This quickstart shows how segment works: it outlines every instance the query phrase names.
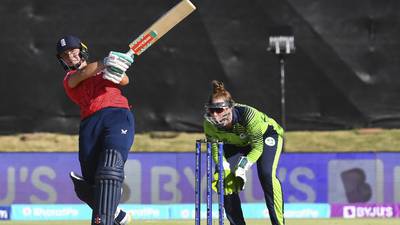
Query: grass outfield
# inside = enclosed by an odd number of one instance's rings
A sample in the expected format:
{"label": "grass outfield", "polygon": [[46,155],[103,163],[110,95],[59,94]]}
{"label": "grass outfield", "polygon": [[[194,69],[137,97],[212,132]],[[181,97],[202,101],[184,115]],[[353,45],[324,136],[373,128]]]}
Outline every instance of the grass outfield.
{"label": "grass outfield", "polygon": [[[389,151],[395,152],[400,150],[400,129],[361,129],[357,130],[335,131],[293,131],[285,133],[285,152],[351,152],[366,151],[370,152]],[[71,152],[76,152],[78,145],[78,135],[71,135],[52,133],[28,133],[24,134],[4,135],[0,136],[0,151],[6,152],[21,151],[28,152],[37,151],[52,152],[56,151]],[[183,152],[194,151],[195,140],[204,138],[203,133],[153,132],[141,133],[135,135],[135,142],[131,151],[151,152],[158,151],[170,151]]]}
{"label": "grass outfield", "polygon": [[[286,225],[308,225],[312,224],[321,225],[400,225],[400,221],[397,219],[289,219],[286,221]],[[0,225],[88,225],[90,221],[37,221],[33,222],[29,221],[0,221]],[[151,221],[141,220],[139,221],[135,221],[129,224],[132,225],[187,225],[194,224],[194,221],[182,220],[175,221],[173,220],[163,220]],[[270,223],[263,220],[246,220],[247,224],[254,225],[269,225]],[[215,220],[213,224],[219,224]],[[227,220],[224,224],[229,224]]]}

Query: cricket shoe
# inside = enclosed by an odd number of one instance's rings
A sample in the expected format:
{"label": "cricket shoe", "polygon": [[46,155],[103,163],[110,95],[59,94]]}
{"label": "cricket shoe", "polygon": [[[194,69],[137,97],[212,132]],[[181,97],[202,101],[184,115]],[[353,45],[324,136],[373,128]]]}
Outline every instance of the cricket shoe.
{"label": "cricket shoe", "polygon": [[126,225],[130,223],[131,221],[132,220],[130,215],[124,211],[119,208],[117,208],[115,215],[115,221],[114,225]]}

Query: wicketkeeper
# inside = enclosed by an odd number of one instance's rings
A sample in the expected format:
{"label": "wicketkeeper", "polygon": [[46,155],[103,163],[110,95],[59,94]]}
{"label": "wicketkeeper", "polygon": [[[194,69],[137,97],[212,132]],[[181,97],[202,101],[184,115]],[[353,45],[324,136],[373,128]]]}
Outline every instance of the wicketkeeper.
{"label": "wicketkeeper", "polygon": [[[239,194],[246,186],[246,172],[256,163],[259,178],[264,194],[272,225],[284,225],[284,205],[281,184],[276,175],[277,168],[283,144],[283,136],[284,130],[276,121],[254,108],[243,104],[234,103],[230,93],[225,89],[223,83],[216,80],[212,81],[213,90],[208,102],[205,106],[206,110],[204,123],[203,124],[206,137],[211,140],[218,140],[224,142],[224,157],[223,162],[218,162],[218,150],[217,144],[213,144],[212,148],[213,160],[217,163],[223,163],[224,171],[224,206],[227,217],[231,225],[245,225]],[[216,192],[218,187],[218,173],[214,174],[213,188]]]}
{"label": "wicketkeeper", "polygon": [[133,58],[123,53],[111,51],[108,56],[102,60],[90,63],[88,59],[88,48],[77,37],[68,35],[58,40],[56,47],[58,60],[66,71],[63,83],[65,91],[69,98],[80,107],[81,119],[79,131],[79,159],[82,173],[81,177],[72,172],[70,176],[73,182],[77,196],[91,207],[93,211],[91,225],[125,225],[129,219],[129,215],[117,208],[120,201],[124,174],[124,165],[127,159],[128,153],[133,143],[134,135],[134,116],[129,107],[127,98],[122,95],[120,87],[129,84],[129,79],[125,72],[133,62]]}

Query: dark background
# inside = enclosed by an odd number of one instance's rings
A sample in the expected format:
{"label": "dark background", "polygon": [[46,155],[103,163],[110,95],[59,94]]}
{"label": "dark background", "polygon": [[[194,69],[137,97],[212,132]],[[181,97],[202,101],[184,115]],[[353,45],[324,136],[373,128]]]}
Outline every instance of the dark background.
{"label": "dark background", "polygon": [[[370,127],[400,128],[399,82],[400,36],[400,0],[339,0],[333,1],[299,0],[280,1],[276,0],[206,0],[193,2],[198,9],[139,57],[129,71],[133,83],[123,89],[135,111],[137,132],[157,130],[201,131],[203,108],[211,89],[210,81],[214,79],[223,80],[236,101],[254,106],[279,121],[281,117],[280,72],[278,57],[267,50],[267,35],[271,27],[286,25],[293,27],[295,37],[296,53],[286,59],[286,125],[288,130],[328,130]],[[78,108],[66,97],[62,85],[64,72],[55,57],[55,43],[62,35],[71,34],[78,36],[89,46],[90,60],[101,59],[111,50],[128,51],[127,45],[165,12],[176,4],[178,0],[84,0],[80,1],[62,0],[1,0],[0,5],[0,67],[0,133],[34,132],[39,131],[69,133],[77,133],[79,118]]]}

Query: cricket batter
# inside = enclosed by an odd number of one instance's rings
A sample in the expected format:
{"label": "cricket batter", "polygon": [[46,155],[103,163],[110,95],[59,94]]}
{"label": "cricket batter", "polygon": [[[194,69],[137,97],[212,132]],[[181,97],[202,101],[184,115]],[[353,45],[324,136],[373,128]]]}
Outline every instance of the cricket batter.
{"label": "cricket batter", "polygon": [[[203,124],[206,137],[211,140],[218,140],[224,142],[224,155],[223,159],[224,175],[224,206],[227,217],[231,225],[245,225],[239,193],[246,185],[246,171],[250,169],[253,164],[256,164],[259,178],[264,194],[272,225],[284,225],[283,197],[281,184],[276,175],[276,171],[283,145],[283,135],[284,131],[276,121],[254,108],[243,104],[234,103],[230,93],[225,89],[223,83],[216,80],[212,81],[213,90],[208,102],[205,106],[206,110],[204,123]],[[218,150],[217,144],[213,144],[212,148],[213,160],[218,164]],[[218,172],[214,173],[213,189],[217,192]]]}
{"label": "cricket batter", "polygon": [[117,208],[120,201],[124,174],[124,165],[127,159],[128,153],[133,143],[134,137],[134,117],[129,107],[127,98],[122,95],[120,87],[129,84],[129,79],[125,72],[133,63],[133,59],[124,53],[111,51],[102,61],[88,62],[88,48],[77,37],[68,35],[59,39],[56,45],[57,58],[66,71],[63,83],[66,95],[80,107],[81,121],[79,131],[79,156],[82,178],[71,171],[71,175],[77,196],[92,208],[92,225],[125,225],[129,219],[129,215]]}

